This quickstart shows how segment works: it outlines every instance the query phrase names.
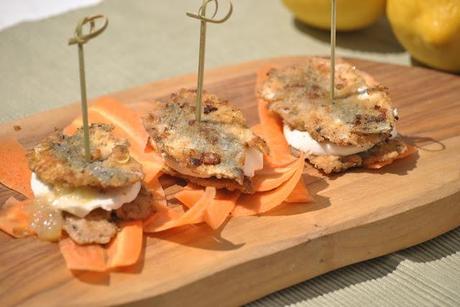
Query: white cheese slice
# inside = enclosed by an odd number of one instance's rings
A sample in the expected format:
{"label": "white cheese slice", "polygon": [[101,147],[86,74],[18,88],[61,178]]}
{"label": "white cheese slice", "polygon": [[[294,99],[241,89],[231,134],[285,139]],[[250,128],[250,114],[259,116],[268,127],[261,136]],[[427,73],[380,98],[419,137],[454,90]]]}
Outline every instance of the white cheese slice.
{"label": "white cheese slice", "polygon": [[[294,129],[290,129],[289,125],[284,125],[283,129],[284,135],[289,145],[293,147],[298,150],[308,154],[319,155],[326,155],[345,156],[354,154],[365,151],[373,147],[373,145],[361,146],[342,146],[334,144],[330,142],[319,142],[313,139],[309,133],[305,131],[301,131]],[[395,126],[391,132],[391,138],[395,138],[398,134]]]}
{"label": "white cheese slice", "polygon": [[295,130],[294,128],[292,131],[288,125],[284,125],[283,129],[284,131],[284,135],[289,145],[293,147],[298,150],[308,154],[319,155],[327,155],[346,156],[365,151],[372,147],[372,145],[368,146],[342,146],[334,144],[330,142],[318,142],[312,138],[308,132],[304,131]]}
{"label": "white cheese slice", "polygon": [[119,209],[124,204],[133,201],[137,196],[141,187],[141,183],[137,182],[129,186],[118,188],[114,188],[104,191],[100,191],[94,188],[86,187],[71,189],[66,189],[59,192],[55,191],[52,186],[48,185],[40,180],[35,173],[32,173],[31,182],[31,187],[35,197],[38,198],[47,198],[52,206],[60,210],[68,212],[80,217],[84,217],[91,211],[97,208],[101,208],[108,211]]}

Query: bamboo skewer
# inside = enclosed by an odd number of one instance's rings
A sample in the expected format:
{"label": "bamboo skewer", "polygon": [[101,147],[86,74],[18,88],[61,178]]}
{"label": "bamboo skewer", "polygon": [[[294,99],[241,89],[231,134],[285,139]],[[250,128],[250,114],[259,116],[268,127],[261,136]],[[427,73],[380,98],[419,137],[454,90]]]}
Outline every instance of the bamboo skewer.
{"label": "bamboo skewer", "polygon": [[[96,15],[94,16],[86,17],[79,21],[76,27],[74,35],[67,44],[71,45],[78,44],[79,73],[81,97],[81,106],[83,126],[83,140],[86,160],[91,161],[89,134],[88,113],[87,101],[86,78],[85,73],[84,50],[83,45],[93,38],[102,33],[108,27],[108,19],[102,15]],[[95,30],[96,24],[95,25],[97,19],[102,19],[104,23],[100,29]],[[88,34],[83,34],[83,25],[90,23],[90,28]]]}
{"label": "bamboo skewer", "polygon": [[336,0],[331,0],[331,18],[330,41],[330,45],[331,51],[330,58],[330,98],[332,102],[334,102],[335,94],[335,60],[336,38]]}
{"label": "bamboo skewer", "polygon": [[[215,19],[219,7],[218,0],[203,0],[202,4],[199,9],[197,14],[187,12],[186,15],[192,18],[200,20],[200,37],[199,58],[198,65],[197,88],[196,109],[195,113],[195,117],[196,121],[201,122],[202,106],[202,98],[203,90],[204,72],[205,58],[206,36],[206,28],[208,22],[217,24],[219,23],[223,23],[229,19],[232,14],[233,10],[233,6],[231,2],[229,10],[223,18],[219,19]],[[215,4],[214,12],[211,18],[206,18],[206,6],[212,2]]]}

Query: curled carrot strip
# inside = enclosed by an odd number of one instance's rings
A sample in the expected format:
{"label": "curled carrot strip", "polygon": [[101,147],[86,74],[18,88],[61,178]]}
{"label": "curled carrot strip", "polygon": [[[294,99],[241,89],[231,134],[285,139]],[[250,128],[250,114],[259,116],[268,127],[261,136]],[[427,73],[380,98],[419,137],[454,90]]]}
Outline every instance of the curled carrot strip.
{"label": "curled carrot strip", "polygon": [[[203,214],[203,221],[207,223],[211,228],[216,229],[220,227],[230,215],[236,204],[236,201],[240,195],[240,192],[235,191],[220,190],[216,192],[216,196]],[[182,202],[186,207],[192,208],[203,195],[205,193],[204,188],[192,185],[189,185],[179,192],[175,194],[175,198]]]}
{"label": "curled carrot strip", "polygon": [[285,201],[287,203],[307,203],[312,201],[312,198],[308,190],[305,185],[303,178],[302,176],[294,189]]}
{"label": "curled carrot strip", "polygon": [[0,182],[9,188],[29,198],[33,198],[33,193],[30,186],[31,172],[28,165],[28,161],[26,155],[26,151],[22,145],[14,138],[10,137],[5,137],[0,139]]}
{"label": "curled carrot strip", "polygon": [[270,150],[269,156],[266,158],[271,165],[275,167],[281,167],[292,163],[296,158],[292,154],[283,132],[283,125],[281,120],[278,115],[269,110],[268,109],[266,101],[259,99],[258,106],[259,116],[262,128],[255,128],[262,136],[266,142]]}
{"label": "curled carrot strip", "polygon": [[233,216],[243,216],[260,214],[268,211],[282,204],[294,190],[302,175],[304,166],[304,159],[302,155],[295,163],[296,165],[296,170],[290,179],[277,188],[266,192],[258,192],[254,194],[245,194],[240,196],[232,213]]}
{"label": "curled carrot strip", "polygon": [[134,265],[140,258],[143,247],[143,232],[142,221],[130,221],[122,224],[121,229],[113,240],[106,246],[96,244],[80,245],[76,243],[70,238],[64,238],[59,241],[60,250],[66,263],[67,268],[71,270],[78,270],[99,272],[103,272],[115,268]]}
{"label": "curled carrot strip", "polygon": [[190,224],[193,224],[202,222],[204,213],[208,207],[214,199],[216,194],[216,189],[213,187],[206,187],[204,194],[200,198],[191,208],[181,215],[177,217],[173,216],[169,210],[168,213],[172,218],[168,220],[162,220],[160,224],[157,219],[154,219],[144,226],[144,232],[157,232]]}
{"label": "curled carrot strip", "polygon": [[120,230],[117,235],[109,244],[106,251],[107,255],[107,268],[115,268],[134,265],[140,258],[143,247],[143,225],[142,221],[128,221],[130,222],[125,222],[120,225]]}
{"label": "curled carrot strip", "polygon": [[292,177],[292,176],[296,170],[296,164],[292,163],[284,167],[278,167],[274,168],[271,163],[264,163],[264,168],[261,170],[256,172],[252,180],[252,184],[255,191],[260,192],[268,191],[274,189],[278,187]]}
{"label": "curled carrot strip", "polygon": [[[270,149],[270,153],[267,161],[273,166],[277,167],[284,166],[293,162],[296,159],[292,155],[288,144],[284,137],[282,120],[278,115],[268,109],[268,102],[258,96],[258,111],[260,122],[260,124],[252,128],[254,132],[265,139]],[[257,71],[256,90],[257,92],[263,83],[267,78],[268,71],[274,67],[267,65]]]}
{"label": "curled carrot strip", "polygon": [[191,208],[204,194],[204,192],[205,188],[203,187],[191,184],[186,185],[181,191],[175,194],[174,197],[182,203],[188,208]]}
{"label": "curled carrot strip", "polygon": [[69,238],[59,240],[59,247],[62,254],[66,263],[67,268],[71,270],[79,270],[88,271],[103,272],[107,270],[105,250],[102,246],[98,244],[82,245],[76,244],[73,240]]}
{"label": "curled carrot strip", "polygon": [[216,196],[216,197],[212,203],[207,209],[204,216],[204,221],[213,229],[217,229],[225,222],[236,205],[236,202],[240,195],[240,192],[219,191]]}
{"label": "curled carrot strip", "polygon": [[16,238],[20,238],[35,234],[30,225],[31,219],[31,213],[30,208],[32,200],[19,201],[13,197],[10,197],[2,206],[0,209],[0,229],[6,233]]}
{"label": "curled carrot strip", "polygon": [[173,207],[168,207],[165,192],[159,180],[160,179],[155,178],[148,183],[147,187],[153,195],[156,212],[144,221],[144,232],[153,232],[151,230],[170,221],[178,218],[184,214],[184,212],[181,206]]}

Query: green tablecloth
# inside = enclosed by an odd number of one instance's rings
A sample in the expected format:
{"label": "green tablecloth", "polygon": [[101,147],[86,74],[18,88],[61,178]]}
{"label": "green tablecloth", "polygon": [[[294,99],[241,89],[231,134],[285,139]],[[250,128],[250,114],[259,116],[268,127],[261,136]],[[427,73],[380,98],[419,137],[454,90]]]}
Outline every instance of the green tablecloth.
{"label": "green tablecloth", "polygon": [[[184,16],[185,10],[196,11],[199,1],[170,0],[166,1],[146,1],[108,0],[97,6],[76,11],[37,22],[21,24],[0,32],[0,96],[1,100],[0,123],[79,100],[78,66],[76,47],[67,47],[66,42],[72,36],[75,24],[82,16],[102,12],[111,18],[108,31],[85,47],[87,65],[88,95],[92,97],[181,74],[193,72],[196,68],[198,25],[196,21]],[[448,234],[426,243],[400,252],[335,271],[270,295],[251,304],[255,305],[284,305],[291,304],[332,306],[389,305],[424,305],[460,306],[460,228]],[[224,25],[210,25],[208,30],[207,59],[206,64],[208,68],[256,59],[286,55],[311,54],[328,54],[329,33],[308,28],[295,22],[287,10],[277,0],[236,0],[234,16]],[[410,65],[412,60],[396,41],[386,21],[383,19],[373,27],[356,33],[340,33],[337,38],[338,54],[386,62]]]}

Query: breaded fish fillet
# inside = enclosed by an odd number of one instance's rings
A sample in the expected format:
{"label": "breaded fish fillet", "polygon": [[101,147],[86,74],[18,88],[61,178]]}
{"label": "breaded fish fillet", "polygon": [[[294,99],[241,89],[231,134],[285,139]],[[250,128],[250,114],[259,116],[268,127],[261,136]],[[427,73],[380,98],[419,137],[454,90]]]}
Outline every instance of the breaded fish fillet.
{"label": "breaded fish fillet", "polygon": [[105,124],[92,124],[89,128],[89,132],[91,151],[91,161],[85,160],[83,141],[83,132],[80,128],[75,135],[67,136],[60,131],[49,136],[28,153],[30,168],[43,181],[48,184],[67,187],[77,187],[86,186],[104,189],[127,186],[143,179],[142,165],[130,157],[127,142],[115,138],[112,133],[113,127]]}
{"label": "breaded fish fillet", "polygon": [[64,216],[64,221],[63,228],[70,237],[78,244],[94,244],[92,243],[104,244],[109,243],[112,238],[117,234],[118,229],[115,223],[111,219],[110,212],[100,209],[92,211],[88,216],[82,218],[66,213]]}
{"label": "breaded fish fillet", "polygon": [[330,63],[327,59],[311,57],[305,63],[279,69],[272,69],[258,91],[259,96],[269,103],[269,108],[280,115],[285,123],[293,129],[308,132],[312,138],[319,142],[329,141],[335,144],[345,146],[350,145],[367,146],[376,144],[390,137],[396,118],[386,88],[379,84],[369,75],[358,70],[353,66],[343,61],[339,61],[336,65],[336,99],[332,103],[329,98],[330,68]]}
{"label": "breaded fish fillet", "polygon": [[[154,146],[162,155],[166,164],[164,172],[190,180],[202,185],[224,185],[229,189],[238,189],[246,192],[250,192],[250,185],[243,169],[248,149],[266,152],[266,143],[251,131],[248,127],[241,111],[227,102],[221,100],[215,95],[204,93],[202,101],[203,113],[201,122],[195,122],[195,107],[196,91],[183,89],[176,93],[171,95],[171,100],[165,103],[156,101],[153,105],[153,110],[144,119],[144,126],[151,136]],[[215,181],[209,179],[220,179]]]}

